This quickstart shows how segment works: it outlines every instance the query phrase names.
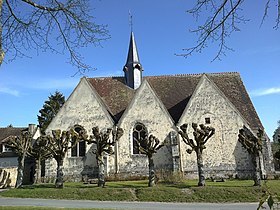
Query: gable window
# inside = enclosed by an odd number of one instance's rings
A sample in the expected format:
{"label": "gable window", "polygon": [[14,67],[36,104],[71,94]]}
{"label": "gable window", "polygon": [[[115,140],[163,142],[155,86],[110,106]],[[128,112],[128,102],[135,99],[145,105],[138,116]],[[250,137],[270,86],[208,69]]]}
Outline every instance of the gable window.
{"label": "gable window", "polygon": [[211,123],[210,118],[205,118],[205,124],[210,124]]}
{"label": "gable window", "polygon": [[140,145],[140,146],[145,148],[146,146],[143,140],[147,135],[147,131],[146,127],[142,124],[141,123],[137,123],[134,127],[133,132],[133,154],[141,154],[139,147],[139,143]]}
{"label": "gable window", "polygon": [[4,145],[1,144],[0,152],[4,152],[2,153],[7,152],[12,152],[12,149],[9,147],[8,147],[3,144]]}
{"label": "gable window", "polygon": [[[83,142],[78,142],[75,146],[71,148],[71,157],[83,157],[85,156],[86,146],[85,141],[81,141]],[[80,126],[75,126],[74,128],[75,132],[79,133],[83,128]]]}

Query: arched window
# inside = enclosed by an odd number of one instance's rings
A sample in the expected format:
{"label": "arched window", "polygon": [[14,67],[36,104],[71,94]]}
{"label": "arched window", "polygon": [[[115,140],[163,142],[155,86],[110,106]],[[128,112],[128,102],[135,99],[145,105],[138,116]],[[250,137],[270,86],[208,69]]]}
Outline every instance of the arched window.
{"label": "arched window", "polygon": [[[83,141],[78,143],[73,147],[71,149],[71,157],[81,157],[85,156],[86,146],[85,141]],[[84,129],[82,126],[77,125],[75,126],[74,127],[75,132],[79,133],[80,131]]]}
{"label": "arched window", "polygon": [[147,135],[147,131],[146,127],[142,124],[141,123],[137,123],[134,127],[133,132],[133,154],[141,154],[140,150],[139,149],[139,143],[140,145],[140,146],[145,148],[146,146],[143,140]]}

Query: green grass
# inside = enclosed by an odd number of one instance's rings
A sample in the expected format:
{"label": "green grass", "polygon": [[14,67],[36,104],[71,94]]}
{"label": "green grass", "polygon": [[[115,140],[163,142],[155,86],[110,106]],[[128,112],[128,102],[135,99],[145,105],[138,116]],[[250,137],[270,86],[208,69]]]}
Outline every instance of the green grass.
{"label": "green grass", "polygon": [[[47,207],[43,207],[27,206],[0,206],[0,210],[19,210],[17,209],[24,210],[63,210],[61,209],[66,210],[80,210],[80,208],[61,208]],[[83,210],[103,210],[105,209],[89,208],[83,208]],[[111,209],[106,209],[109,210]]]}
{"label": "green grass", "polygon": [[[249,180],[235,180],[223,182],[206,182],[207,187],[197,187],[197,181],[193,180],[189,180],[176,184],[159,183],[156,187],[152,188],[147,187],[148,180],[142,180],[140,181],[108,182],[106,184],[106,188],[99,188],[95,185],[76,183],[65,183],[65,187],[62,189],[56,189],[53,184],[46,184],[26,186],[20,189],[12,189],[0,193],[0,196],[26,198],[64,199],[89,200],[98,200],[103,201],[107,200],[116,201],[146,201],[169,202],[258,202],[263,192],[263,187],[253,187],[253,181]],[[280,193],[280,180],[269,180],[267,185],[272,193]]]}

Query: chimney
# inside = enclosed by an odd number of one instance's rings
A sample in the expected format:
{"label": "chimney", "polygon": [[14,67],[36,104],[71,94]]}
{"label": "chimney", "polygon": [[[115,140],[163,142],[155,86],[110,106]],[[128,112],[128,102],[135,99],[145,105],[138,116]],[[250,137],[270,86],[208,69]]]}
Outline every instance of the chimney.
{"label": "chimney", "polygon": [[34,124],[29,124],[28,126],[28,130],[31,135],[33,136],[35,132],[36,125]]}

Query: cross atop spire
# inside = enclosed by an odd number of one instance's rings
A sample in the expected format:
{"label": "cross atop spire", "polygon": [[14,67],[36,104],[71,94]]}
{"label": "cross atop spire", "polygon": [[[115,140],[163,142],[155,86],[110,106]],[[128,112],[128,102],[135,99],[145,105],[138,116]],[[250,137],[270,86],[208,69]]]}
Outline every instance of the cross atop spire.
{"label": "cross atop spire", "polygon": [[133,17],[129,9],[129,25],[131,29],[131,33],[133,30],[133,18],[132,20]]}

